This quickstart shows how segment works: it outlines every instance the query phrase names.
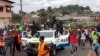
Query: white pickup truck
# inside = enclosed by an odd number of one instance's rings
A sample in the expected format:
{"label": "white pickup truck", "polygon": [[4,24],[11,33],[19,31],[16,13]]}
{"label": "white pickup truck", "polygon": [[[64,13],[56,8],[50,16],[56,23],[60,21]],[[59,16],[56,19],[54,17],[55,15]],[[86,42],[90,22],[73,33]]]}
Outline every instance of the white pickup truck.
{"label": "white pickup truck", "polygon": [[39,44],[39,38],[40,36],[44,36],[45,38],[45,42],[49,45],[50,45],[51,50],[52,54],[51,56],[55,56],[56,54],[56,49],[64,49],[64,47],[69,46],[68,39],[69,35],[70,35],[69,31],[66,31],[63,35],[59,34],[56,33],[56,30],[41,30],[43,31],[38,31],[35,35],[34,37],[28,37],[27,39],[27,35],[25,38],[25,34],[26,36],[27,34],[26,35],[24,31],[24,34],[21,36],[23,36],[22,39],[22,45],[25,45],[29,43],[33,43],[33,44],[37,45],[38,42]]}

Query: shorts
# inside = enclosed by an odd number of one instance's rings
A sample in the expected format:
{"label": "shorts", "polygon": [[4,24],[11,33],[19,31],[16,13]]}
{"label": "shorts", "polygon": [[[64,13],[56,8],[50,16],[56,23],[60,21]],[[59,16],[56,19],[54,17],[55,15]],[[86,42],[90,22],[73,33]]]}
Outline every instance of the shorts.
{"label": "shorts", "polygon": [[12,45],[12,41],[10,40],[8,41],[7,42],[7,46],[11,46]]}
{"label": "shorts", "polygon": [[93,44],[99,43],[97,41],[97,40],[93,40]]}

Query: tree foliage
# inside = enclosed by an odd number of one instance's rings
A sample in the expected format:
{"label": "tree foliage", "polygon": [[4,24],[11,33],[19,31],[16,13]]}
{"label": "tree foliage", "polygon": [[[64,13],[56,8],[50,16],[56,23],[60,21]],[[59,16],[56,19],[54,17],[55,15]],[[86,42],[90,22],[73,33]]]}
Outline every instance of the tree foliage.
{"label": "tree foliage", "polygon": [[21,21],[21,16],[18,14],[13,13],[12,16],[12,22],[15,23],[20,23]]}
{"label": "tree foliage", "polygon": [[53,20],[53,14],[51,6],[50,8],[49,6],[47,10],[43,9],[38,10],[40,18],[41,23],[44,23],[47,19],[52,20]]}
{"label": "tree foliage", "polygon": [[91,11],[89,6],[84,7],[77,5],[69,5],[65,7],[62,6],[58,9],[62,11],[61,12],[63,15],[68,14],[75,12],[80,14],[84,13],[87,9],[87,11]]}
{"label": "tree foliage", "polygon": [[40,18],[41,23],[44,23],[47,19],[47,13],[45,9],[42,9],[38,10]]}
{"label": "tree foliage", "polygon": [[[23,17],[26,13],[27,12],[22,11],[22,15]],[[21,9],[19,12],[19,15],[21,15]]]}
{"label": "tree foliage", "polygon": [[21,23],[22,17],[27,13],[23,11],[22,10],[22,14],[21,16],[21,11],[19,11],[18,15],[17,13],[13,13],[12,16],[12,22],[15,23]]}
{"label": "tree foliage", "polygon": [[46,11],[46,9],[42,9],[38,10],[40,18],[40,19],[42,22],[42,23],[46,21],[48,19],[53,20],[53,18],[55,15],[53,14],[57,14],[55,13],[60,12],[60,15],[61,13],[64,17],[64,15],[68,15],[74,12],[76,12],[78,14],[82,14],[87,11],[91,11],[89,7],[89,6],[84,7],[77,5],[69,5],[67,6],[60,6],[60,8],[54,8],[48,7]]}

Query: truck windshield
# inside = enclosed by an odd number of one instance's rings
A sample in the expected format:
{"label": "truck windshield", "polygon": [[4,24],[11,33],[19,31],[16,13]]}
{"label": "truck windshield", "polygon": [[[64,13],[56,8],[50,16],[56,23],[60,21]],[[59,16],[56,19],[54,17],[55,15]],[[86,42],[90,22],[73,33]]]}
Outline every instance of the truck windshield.
{"label": "truck windshield", "polygon": [[47,38],[53,37],[53,32],[38,32],[40,36],[45,36],[43,37]]}
{"label": "truck windshield", "polygon": [[23,38],[31,38],[31,36],[32,35],[28,34],[28,32],[23,32],[23,35],[22,33]]}
{"label": "truck windshield", "polygon": [[28,37],[27,32],[23,32],[23,37],[26,38]]}

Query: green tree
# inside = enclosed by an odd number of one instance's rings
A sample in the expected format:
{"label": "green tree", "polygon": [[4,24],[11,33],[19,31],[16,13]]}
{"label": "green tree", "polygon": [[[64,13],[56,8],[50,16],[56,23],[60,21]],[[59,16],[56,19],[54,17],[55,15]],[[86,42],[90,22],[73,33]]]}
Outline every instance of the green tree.
{"label": "green tree", "polygon": [[52,12],[52,8],[50,7],[48,7],[47,12],[50,12],[48,13]]}
{"label": "green tree", "polygon": [[20,23],[21,21],[21,16],[19,14],[13,13],[12,16],[12,22],[15,23]]}
{"label": "green tree", "polygon": [[45,9],[42,9],[38,10],[40,18],[40,22],[43,23],[47,20],[47,13]]}
{"label": "green tree", "polygon": [[[23,17],[26,13],[27,12],[22,11],[22,15]],[[21,9],[19,12],[19,15],[21,15]]]}
{"label": "green tree", "polygon": [[47,12],[47,16],[48,18],[46,19],[52,20],[53,18],[53,11],[51,10],[54,10],[50,7],[48,7]]}
{"label": "green tree", "polygon": [[75,22],[76,21],[72,18],[71,18],[67,21],[71,22]]}
{"label": "green tree", "polygon": [[86,10],[90,10],[90,7],[88,6],[85,7]]}

